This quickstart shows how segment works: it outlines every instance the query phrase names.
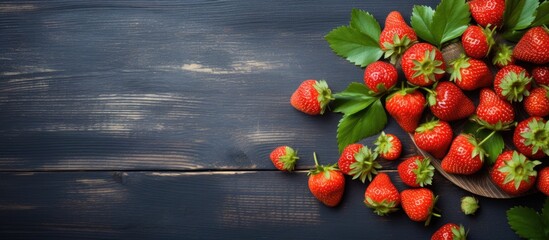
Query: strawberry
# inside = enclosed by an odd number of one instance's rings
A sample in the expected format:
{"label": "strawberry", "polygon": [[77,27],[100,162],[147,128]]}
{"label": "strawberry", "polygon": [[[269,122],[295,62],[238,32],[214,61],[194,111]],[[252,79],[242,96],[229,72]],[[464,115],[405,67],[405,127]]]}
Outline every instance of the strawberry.
{"label": "strawberry", "polygon": [[400,140],[396,135],[392,134],[386,134],[382,130],[382,132],[379,136],[374,143],[377,147],[376,147],[375,151],[379,153],[381,157],[385,159],[390,161],[398,159],[400,157],[402,150],[402,144]]}
{"label": "strawberry", "polygon": [[459,225],[452,223],[447,223],[441,227],[432,235],[431,240],[465,240],[467,235],[465,228],[461,225]]}
{"label": "strawberry", "polygon": [[519,152],[530,158],[538,159],[543,158],[545,154],[549,155],[549,125],[543,118],[539,117],[531,117],[518,123],[514,131],[513,138],[512,140],[514,145]]}
{"label": "strawberry", "polygon": [[536,186],[538,190],[547,196],[549,196],[549,166],[546,166],[540,170],[538,174],[538,178]]}
{"label": "strawberry", "polygon": [[478,201],[475,197],[471,196],[465,196],[460,199],[460,207],[462,212],[466,215],[474,215],[476,211],[477,211],[479,207],[479,203]]}
{"label": "strawberry", "polygon": [[469,56],[477,59],[481,59],[485,57],[489,54],[492,47],[495,43],[493,36],[495,29],[485,28],[478,26],[474,25],[470,25],[464,32],[461,39],[464,50],[468,57]]}
{"label": "strawberry", "polygon": [[529,90],[531,86],[532,79],[527,71],[522,67],[515,65],[510,65],[501,69],[496,73],[494,81],[494,89],[497,95],[506,100],[512,102],[518,102],[522,101],[524,97],[529,95]]}
{"label": "strawberry", "polygon": [[316,115],[323,114],[329,102],[334,99],[328,86],[326,82],[322,80],[318,81],[314,80],[304,80],[299,86],[292,95],[290,101],[291,105],[298,110],[307,114],[312,115]]}
{"label": "strawberry", "polygon": [[385,62],[381,61],[377,61],[372,63],[367,66],[364,72],[364,82],[366,86],[375,93],[379,93],[384,92],[392,88],[397,83],[398,77],[397,69],[392,64]]}
{"label": "strawberry", "polygon": [[401,204],[403,209],[409,218],[413,221],[420,222],[424,221],[426,227],[430,222],[431,216],[440,217],[440,215],[432,211],[435,205],[438,198],[432,191],[426,188],[415,188],[413,189],[406,189],[401,192]]}
{"label": "strawberry", "polygon": [[504,15],[505,7],[505,0],[473,0],[468,2],[471,14],[474,20],[480,25],[484,27],[491,25],[492,26],[501,27],[503,24]]}
{"label": "strawberry", "polygon": [[496,49],[492,61],[493,64],[499,68],[502,68],[509,65],[513,65],[515,63],[515,59],[512,55],[513,51],[511,47],[509,45],[505,44],[499,44]]}
{"label": "strawberry", "polygon": [[485,62],[480,60],[474,59],[469,58],[462,54],[461,57],[453,61],[449,67],[448,71],[451,75],[450,80],[455,82],[457,86],[464,90],[468,91],[491,86],[492,82],[492,73]]}
{"label": "strawberry", "polygon": [[402,129],[407,132],[413,132],[417,127],[421,118],[423,111],[425,107],[426,100],[422,93],[418,90],[414,88],[406,88],[401,90],[400,90],[387,97],[385,104],[386,104],[385,108],[389,114],[393,117]]}
{"label": "strawberry", "polygon": [[390,58],[392,64],[396,63],[397,59],[401,56],[410,45],[417,41],[417,36],[415,32],[404,20],[401,14],[397,11],[393,11],[388,14],[385,21],[385,25],[383,31],[381,32],[379,41],[381,49],[385,52],[385,58]]}
{"label": "strawberry", "polygon": [[549,30],[548,28],[541,26],[531,28],[526,32],[515,46],[513,51],[513,55],[516,59],[521,60],[527,62],[538,64],[544,64],[549,63]]}
{"label": "strawberry", "polygon": [[528,160],[524,155],[512,150],[508,150],[499,155],[490,172],[490,179],[502,190],[511,195],[519,195],[531,189],[534,185],[536,180],[537,172],[534,170],[535,166],[541,164],[541,162]]}
{"label": "strawberry", "polygon": [[373,209],[374,213],[383,216],[395,211],[398,210],[398,206],[400,205],[400,195],[398,191],[392,182],[389,176],[385,173],[379,173],[372,181],[368,186],[364,194],[365,198],[364,202],[368,207]]}
{"label": "strawberry", "polygon": [[422,156],[416,155],[408,158],[403,161],[398,165],[397,170],[402,182],[411,187],[423,187],[426,185],[431,185],[434,172],[434,168],[431,164],[429,159]]}
{"label": "strawberry", "polygon": [[418,86],[430,86],[444,76],[446,66],[441,51],[431,44],[425,43],[416,43],[406,50],[403,55],[400,63],[406,79],[412,84]]}
{"label": "strawberry", "polygon": [[468,134],[460,134],[454,139],[446,156],[442,159],[441,164],[442,169],[446,172],[454,174],[458,174],[469,175],[475,173],[481,169],[483,165],[484,160],[485,152],[480,146],[477,141],[474,137]]}
{"label": "strawberry", "polygon": [[505,130],[509,128],[513,123],[515,116],[514,109],[510,103],[498,97],[494,91],[488,88],[483,88],[480,92],[480,97],[479,104],[476,110],[476,117],[473,119],[486,128],[494,130]]}
{"label": "strawberry", "polygon": [[270,153],[270,158],[272,162],[276,168],[282,171],[293,171],[295,166],[296,162],[299,158],[297,155],[297,151],[288,146],[280,146],[276,148]]}
{"label": "strawberry", "polygon": [[529,96],[527,96],[524,102],[524,107],[527,113],[531,116],[544,117],[549,115],[549,87],[544,85],[539,85],[542,87],[535,88],[531,91]]}
{"label": "strawberry", "polygon": [[313,153],[315,164],[315,168],[309,171],[308,176],[308,186],[310,190],[314,197],[327,206],[332,207],[337,206],[340,202],[343,196],[345,185],[345,178],[342,172],[338,168],[337,170],[336,164],[330,165],[319,165],[317,160],[316,153]]}
{"label": "strawberry", "polygon": [[376,161],[378,156],[377,152],[373,151],[368,147],[358,143],[354,143],[356,144],[351,144],[345,147],[338,161],[339,168],[344,174],[348,175],[353,176],[353,179],[359,179],[364,183],[367,177],[370,181],[373,175],[377,173],[377,169],[380,169],[382,166]]}
{"label": "strawberry", "polygon": [[430,109],[433,114],[440,119],[446,121],[453,121],[469,117],[471,115],[475,112],[475,106],[472,100],[467,97],[460,88],[451,82],[445,81],[438,83],[433,91],[429,90],[428,100]]}
{"label": "strawberry", "polygon": [[453,131],[449,123],[445,121],[439,120],[434,120],[422,124],[414,131],[413,139],[417,147],[427,152],[437,159],[442,159],[446,154],[451,143],[453,139]]}
{"label": "strawberry", "polygon": [[549,66],[537,66],[533,68],[532,73],[532,77],[533,77],[536,84],[541,85],[541,84],[545,85],[549,85]]}

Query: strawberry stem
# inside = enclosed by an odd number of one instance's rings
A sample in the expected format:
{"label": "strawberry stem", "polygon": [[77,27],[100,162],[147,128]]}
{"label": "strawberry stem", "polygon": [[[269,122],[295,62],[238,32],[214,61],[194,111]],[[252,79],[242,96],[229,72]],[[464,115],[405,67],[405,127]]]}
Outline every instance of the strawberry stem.
{"label": "strawberry stem", "polygon": [[480,146],[493,136],[497,131],[492,131],[489,135],[484,138],[484,139],[477,145]]}
{"label": "strawberry stem", "polygon": [[314,162],[315,162],[315,166],[318,167],[319,165],[316,154],[316,152],[313,152]]}

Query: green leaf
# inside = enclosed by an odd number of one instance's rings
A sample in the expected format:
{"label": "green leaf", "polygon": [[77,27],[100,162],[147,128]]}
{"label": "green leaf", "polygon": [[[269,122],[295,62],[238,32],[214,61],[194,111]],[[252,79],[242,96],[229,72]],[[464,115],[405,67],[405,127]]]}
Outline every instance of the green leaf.
{"label": "green leaf", "polygon": [[539,0],[506,0],[506,8],[504,14],[504,29],[503,36],[506,40],[513,41],[518,41],[524,32],[525,31],[519,31],[525,29],[529,27],[532,22],[536,19],[536,10],[539,5]]}
{"label": "green leaf", "polygon": [[376,39],[374,39],[363,33],[359,30],[349,26],[341,26],[328,33],[325,37],[329,44],[331,49],[339,56],[346,58],[349,61],[359,66],[364,67],[373,62],[379,60],[383,53]]}
{"label": "green leaf", "polygon": [[530,239],[547,239],[549,236],[546,236],[544,231],[545,227],[544,227],[542,219],[538,213],[534,210],[530,208],[518,206],[512,208],[507,211],[507,215],[508,223],[510,226],[520,237]]}
{"label": "green leaf", "polygon": [[549,1],[543,1],[539,6],[536,12],[536,16],[534,20],[531,25],[532,27],[536,26],[549,25]]}
{"label": "green leaf", "polygon": [[351,14],[351,18],[350,25],[353,28],[358,30],[362,33],[367,36],[372,40],[376,42],[376,44],[379,43],[379,39],[381,32],[381,28],[379,24],[373,16],[369,13],[362,10],[357,9],[353,9]]}
{"label": "green leaf", "polygon": [[352,82],[344,91],[334,94],[335,100],[331,101],[334,106],[333,111],[342,113],[350,115],[362,110],[367,107],[371,105],[378,97],[373,96],[370,90],[363,84],[355,82]]}
{"label": "green leaf", "polygon": [[348,145],[378,133],[384,128],[387,123],[387,117],[380,99],[378,99],[368,107],[360,111],[353,114],[345,114],[340,121],[338,125],[337,134],[338,146],[340,153]]}
{"label": "green leaf", "polygon": [[549,197],[546,197],[543,207],[541,216],[542,218],[543,224],[544,222],[545,229],[549,231]]}
{"label": "green leaf", "polygon": [[418,37],[428,42],[435,42],[435,38],[430,29],[435,11],[431,7],[427,6],[416,5],[413,8],[411,20],[411,25]]}
{"label": "green leaf", "polygon": [[[505,146],[504,140],[502,136],[499,132],[495,132],[487,141],[483,143],[481,147],[483,148],[488,155],[488,159],[490,160],[489,164],[494,164],[498,156],[502,153]],[[492,133],[492,130],[482,128],[482,126],[474,122],[467,122],[464,128],[463,132],[472,134],[479,142],[486,138],[486,137]]]}
{"label": "green leaf", "polygon": [[470,14],[469,7],[465,0],[442,0],[436,9],[432,21],[431,30],[436,42],[434,44],[440,48],[442,44],[458,37],[461,36],[468,26],[471,19]]}

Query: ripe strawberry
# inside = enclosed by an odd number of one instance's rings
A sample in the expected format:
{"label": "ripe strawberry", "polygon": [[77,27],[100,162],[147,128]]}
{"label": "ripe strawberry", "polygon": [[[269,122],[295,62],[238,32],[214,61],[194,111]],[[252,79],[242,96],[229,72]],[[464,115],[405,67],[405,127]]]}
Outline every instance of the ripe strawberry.
{"label": "ripe strawberry", "polygon": [[396,63],[397,59],[401,56],[410,45],[417,41],[417,36],[415,32],[411,27],[407,25],[402,16],[398,11],[391,11],[386,18],[385,25],[383,31],[381,32],[379,41],[381,49],[385,52],[385,58],[390,58],[392,64]]}
{"label": "ripe strawberry", "polygon": [[297,155],[297,151],[288,146],[280,146],[276,148],[270,153],[270,158],[276,168],[282,171],[293,171],[295,166],[296,162],[299,158]]}
{"label": "ripe strawberry", "polygon": [[406,50],[403,55],[400,63],[406,79],[412,84],[418,86],[429,86],[433,84],[443,77],[445,72],[446,66],[441,51],[431,44],[425,43],[416,43]]}
{"label": "ripe strawberry", "polygon": [[532,72],[532,76],[534,79],[536,84],[541,85],[541,84],[545,85],[549,85],[549,66],[537,66],[533,68]]}
{"label": "ripe strawberry", "polygon": [[449,67],[448,71],[451,75],[450,80],[455,82],[457,86],[464,90],[468,91],[491,86],[492,82],[492,73],[485,62],[480,60],[474,59],[469,58],[462,54],[461,57],[453,61]]}
{"label": "ripe strawberry", "polygon": [[418,90],[414,88],[407,88],[398,91],[387,97],[386,102],[386,109],[389,114],[393,117],[403,130],[407,132],[413,132],[417,127],[421,118],[426,103],[425,98],[422,93]]}
{"label": "ripe strawberry", "polygon": [[313,153],[314,157],[315,164],[315,168],[309,171],[308,175],[309,177],[308,182],[308,186],[312,194],[320,201],[327,206],[333,207],[339,204],[343,196],[345,185],[345,178],[342,172],[338,168],[337,170],[336,164],[332,165],[319,165],[316,157],[316,153]]}
{"label": "ripe strawberry", "polygon": [[549,166],[546,166],[540,170],[538,174],[538,178],[536,186],[538,190],[547,196],[549,196]]}
{"label": "ripe strawberry", "polygon": [[513,55],[516,59],[521,60],[527,62],[538,64],[544,64],[549,63],[549,31],[546,27],[538,26],[530,29],[526,32],[515,46],[513,51]]}
{"label": "ripe strawberry", "polygon": [[490,173],[491,180],[503,191],[511,195],[519,195],[531,189],[534,185],[536,180],[537,172],[534,170],[535,166],[541,164],[541,162],[528,160],[524,155],[512,150],[508,150],[499,155]]}
{"label": "ripe strawberry", "polygon": [[429,92],[428,99],[430,109],[433,114],[440,119],[446,121],[453,121],[469,117],[471,115],[475,112],[475,106],[472,100],[467,97],[460,88],[451,82],[445,81],[437,84],[434,90]]}
{"label": "ripe strawberry", "polygon": [[494,29],[484,28],[474,25],[470,25],[463,34],[461,39],[464,50],[467,55],[474,58],[481,59],[485,57],[489,54],[492,47],[495,43],[493,36],[495,28]]}
{"label": "ripe strawberry", "polygon": [[310,115],[316,115],[323,114],[329,102],[334,99],[328,86],[326,82],[322,80],[318,81],[314,80],[304,80],[291,96],[290,102],[293,107],[300,111]]}
{"label": "ripe strawberry", "polygon": [[400,203],[400,195],[398,191],[392,182],[389,176],[385,173],[379,173],[367,187],[365,193],[365,198],[364,203],[370,208],[372,208],[375,213],[381,216],[386,215],[397,210]]}
{"label": "ripe strawberry", "polygon": [[481,169],[483,165],[484,160],[485,152],[479,145],[474,137],[468,134],[460,134],[454,139],[446,156],[442,159],[441,164],[442,169],[446,172],[450,173],[457,174],[469,175],[475,173]]}
{"label": "ripe strawberry", "polygon": [[398,165],[397,170],[402,182],[411,187],[423,187],[426,185],[431,185],[434,172],[434,168],[431,164],[429,159],[422,156],[417,155],[408,158],[403,161]]}
{"label": "ripe strawberry", "polygon": [[393,87],[397,82],[398,78],[398,74],[396,68],[392,64],[385,62],[381,61],[377,61],[368,65],[365,70],[364,75],[364,82],[367,87],[375,93],[385,92]]}
{"label": "ripe strawberry", "polygon": [[501,69],[496,73],[494,81],[494,89],[497,95],[503,99],[512,102],[518,102],[522,101],[524,97],[529,95],[529,91],[531,84],[532,79],[527,71],[522,67],[515,65],[510,65]]}
{"label": "ripe strawberry", "polygon": [[440,215],[432,211],[437,201],[438,197],[434,195],[432,191],[426,188],[416,188],[412,189],[406,189],[401,192],[401,204],[403,209],[409,218],[413,221],[421,222],[424,221],[426,226],[430,223],[431,216],[440,217]]}
{"label": "ripe strawberry", "polygon": [[505,8],[505,0],[473,0],[468,2],[471,14],[474,20],[480,25],[484,27],[489,26],[489,25],[494,26],[501,27],[503,24],[503,19]]}
{"label": "ripe strawberry", "polygon": [[489,129],[496,130],[505,130],[509,128],[512,124],[514,120],[515,116],[514,109],[510,103],[498,97],[494,91],[488,88],[483,88],[480,92],[480,97],[479,104],[476,110],[476,118],[474,118],[478,123],[485,127]]}
{"label": "ripe strawberry", "polygon": [[358,143],[354,143],[356,144],[351,144],[344,148],[340,157],[338,161],[338,165],[341,172],[347,175],[353,176],[353,179],[359,179],[364,183],[367,177],[370,181],[373,175],[378,174],[377,169],[380,169],[382,167],[377,161],[378,152],[374,152],[368,147]]}
{"label": "ripe strawberry", "polygon": [[521,153],[530,158],[538,159],[543,158],[545,154],[549,155],[549,126],[543,118],[539,117],[531,117],[518,123],[514,131],[513,138],[513,143],[517,150]]}
{"label": "ripe strawberry", "polygon": [[413,137],[415,143],[418,148],[427,152],[437,159],[442,159],[446,154],[451,143],[453,139],[453,131],[449,123],[441,120],[436,120],[427,122],[420,125],[415,131]]}
{"label": "ripe strawberry", "polygon": [[458,225],[453,223],[447,223],[441,227],[432,235],[431,240],[466,240],[466,238],[467,234],[465,229],[462,225]]}
{"label": "ripe strawberry", "polygon": [[509,45],[505,44],[499,44],[495,51],[494,58],[493,56],[492,63],[499,68],[502,68],[509,65],[513,65],[515,63],[515,59],[512,55],[513,51],[511,47]]}
{"label": "ripe strawberry", "polygon": [[549,87],[541,85],[541,87],[535,88],[531,91],[529,96],[527,96],[524,102],[524,107],[527,113],[532,116],[544,117],[549,115]]}
{"label": "ripe strawberry", "polygon": [[385,159],[390,161],[398,159],[400,157],[402,150],[402,144],[400,140],[396,135],[392,134],[385,134],[385,132],[382,132],[379,137],[378,137],[374,143],[377,147],[376,147],[375,151],[379,153],[381,157]]}

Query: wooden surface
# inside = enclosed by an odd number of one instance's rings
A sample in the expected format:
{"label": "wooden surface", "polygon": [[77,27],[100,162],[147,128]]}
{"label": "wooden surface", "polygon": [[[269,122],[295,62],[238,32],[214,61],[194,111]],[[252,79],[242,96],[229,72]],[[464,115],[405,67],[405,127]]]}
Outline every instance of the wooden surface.
{"label": "wooden surface", "polygon": [[[408,20],[414,3],[435,6],[437,1],[327,1],[204,1],[2,1],[0,7],[0,239],[174,239],[315,239],[341,236],[346,239],[396,239],[410,237],[427,240],[436,228],[447,222],[461,223],[470,229],[470,239],[517,239],[505,221],[505,210],[519,204],[540,209],[544,198],[541,193],[513,199],[497,200],[479,197],[481,209],[474,218],[459,213],[459,198],[468,194],[437,174],[432,189],[441,197],[438,204],[443,216],[427,227],[409,220],[402,211],[386,217],[378,217],[363,205],[364,184],[349,179],[343,202],[338,208],[327,208],[317,202],[308,191],[306,170],[313,166],[312,152],[316,151],[321,163],[334,163],[338,158],[336,128],[341,115],[332,113],[316,117],[307,116],[293,109],[288,103],[290,94],[305,78],[326,79],[333,91],[341,91],[352,81],[361,81],[363,71],[332,53],[323,37],[333,28],[348,24],[351,8],[361,8],[371,13],[382,23],[389,10],[400,10]],[[267,155],[278,145],[290,145],[299,151],[298,171],[292,174],[275,171]],[[404,157],[416,154],[407,135],[390,119],[386,131],[400,136],[406,147]],[[395,171],[398,162],[381,162],[401,191],[405,189]],[[370,146],[375,136],[361,141]]]}

